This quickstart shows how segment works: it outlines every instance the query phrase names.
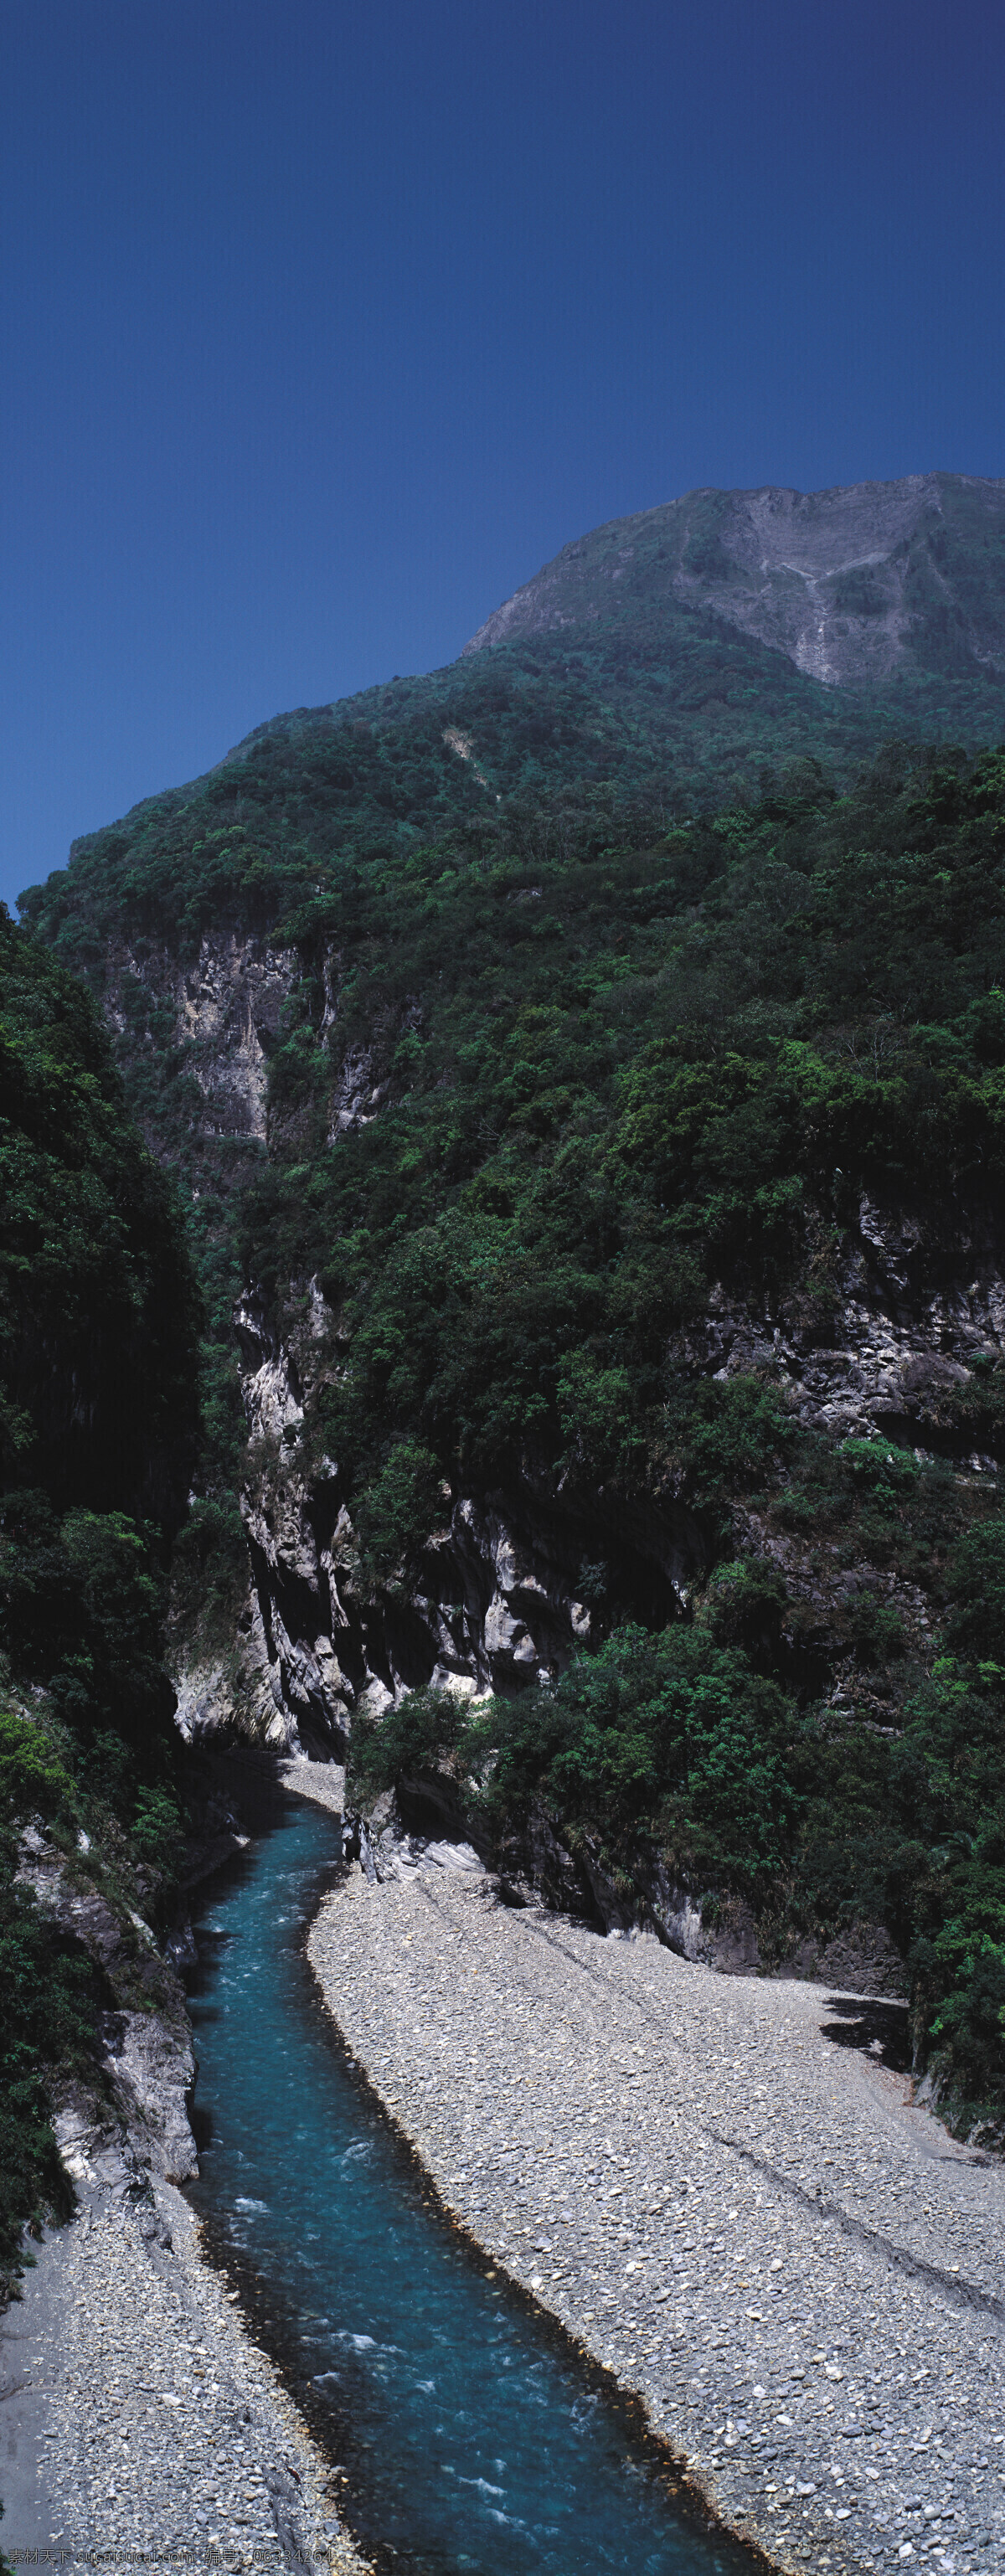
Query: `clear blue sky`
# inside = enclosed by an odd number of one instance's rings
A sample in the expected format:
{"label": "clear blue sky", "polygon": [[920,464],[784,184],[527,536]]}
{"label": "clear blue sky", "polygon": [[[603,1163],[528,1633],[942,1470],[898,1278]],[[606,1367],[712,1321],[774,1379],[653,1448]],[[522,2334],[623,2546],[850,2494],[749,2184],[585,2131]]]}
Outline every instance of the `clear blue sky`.
{"label": "clear blue sky", "polygon": [[7,894],[63,862],[71,838],[207,766],[267,715],[450,659],[489,610],[577,532],[700,484],[818,486],[933,468],[1003,473],[1003,15],[993,0],[532,0],[80,0],[9,0],[0,22],[3,646],[0,883]]}

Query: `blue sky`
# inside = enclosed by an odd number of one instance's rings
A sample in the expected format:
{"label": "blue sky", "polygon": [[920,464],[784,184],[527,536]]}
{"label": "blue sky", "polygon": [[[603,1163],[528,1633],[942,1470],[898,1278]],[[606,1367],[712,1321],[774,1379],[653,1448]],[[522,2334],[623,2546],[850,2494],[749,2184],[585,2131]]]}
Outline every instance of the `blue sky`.
{"label": "blue sky", "polygon": [[700,484],[818,486],[935,468],[1002,474],[1005,19],[976,0],[688,0],[535,0],[369,0],[366,9],[331,0],[21,0],[0,18],[2,597],[0,888],[6,895],[64,862],[70,839],[207,766],[267,715],[450,659],[489,610],[577,532]]}

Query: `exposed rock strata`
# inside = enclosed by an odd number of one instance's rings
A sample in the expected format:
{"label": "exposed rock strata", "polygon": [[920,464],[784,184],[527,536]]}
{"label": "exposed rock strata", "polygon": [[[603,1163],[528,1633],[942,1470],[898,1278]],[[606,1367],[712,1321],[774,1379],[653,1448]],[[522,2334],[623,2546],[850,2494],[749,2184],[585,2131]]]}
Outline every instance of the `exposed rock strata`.
{"label": "exposed rock strata", "polygon": [[[313,1399],[351,1357],[344,1330],[314,1280],[291,1284],[276,1314],[250,1289],[234,1316],[249,1441],[242,1509],[250,1553],[248,1593],[225,1652],[191,1651],[175,1671],[178,1728],[190,1743],[235,1732],[293,1757],[341,1766],[356,1712],[381,1714],[411,1688],[429,1685],[471,1694],[546,1681],[613,1619],[662,1623],[679,1615],[709,1570],[712,1536],[681,1491],[638,1500],[539,1475],[530,1459],[499,1488],[449,1494],[416,1564],[376,1586],[363,1567],[336,1460],[317,1455]],[[825,1228],[812,1292],[755,1305],[719,1287],[667,1356],[686,1372],[721,1379],[753,1371],[774,1385],[801,1424],[832,1439],[881,1436],[979,1470],[995,1464],[983,1447],[974,1371],[1005,1349],[1005,1281],[988,1250],[929,1238],[921,1222],[862,1200],[855,1223],[838,1243]],[[203,1097],[204,1132],[262,1137],[265,1131],[265,1058],[297,967],[293,956],[252,939],[206,938],[194,969],[166,958],[118,957],[109,981],[112,1013],[122,1015],[130,975],[167,994]],[[786,1607],[778,1651],[801,1688],[854,1700],[859,1716],[880,1728],[896,1720],[847,1647],[855,1601],[868,1593],[898,1621],[910,1652],[923,1661],[932,1647],[928,1597],[889,1567],[847,1565],[838,1546],[816,1547],[741,1501],[733,1508],[737,1547],[783,1576]],[[570,1847],[541,1814],[507,1859],[511,1891],[617,1930],[643,1920],[676,1952],[749,1976],[763,1968],[750,1909],[729,1902],[714,1925],[701,1919],[692,1891],[672,1884],[655,1854],[635,1854],[631,1897],[614,1883],[589,1835]],[[902,1988],[903,1963],[875,1925],[846,1933],[839,1954],[804,1941],[787,1967],[888,1993]],[[346,1055],[332,1102],[330,1146],[380,1112],[385,1051],[376,1043]],[[437,1831],[427,1782],[417,1784],[406,1827]],[[323,966],[326,1024],[338,1016],[336,960]],[[587,1576],[601,1565],[607,1587],[601,1610]],[[439,1830],[458,1831],[458,1816],[443,1812]]]}
{"label": "exposed rock strata", "polygon": [[[608,1588],[603,1615],[662,1623],[678,1614],[709,1567],[709,1534],[681,1494],[640,1501],[540,1478],[530,1462],[503,1487],[451,1494],[416,1567],[380,1587],[365,1579],[336,1461],[317,1457],[310,1435],[311,1396],[345,1367],[349,1348],[315,1281],[291,1284],[278,1317],[250,1290],[235,1316],[250,1451],[242,1507],[249,1544],[249,1587],[233,1638],[222,1654],[192,1649],[175,1670],[179,1728],[190,1742],[232,1730],[295,1755],[342,1759],[355,1710],[382,1711],[412,1686],[513,1689],[553,1674],[599,1629],[595,1597],[583,1598],[585,1571],[603,1562]],[[755,1371],[773,1381],[802,1423],[833,1438],[881,1434],[978,1468],[993,1463],[954,1420],[977,1359],[997,1358],[1005,1346],[1005,1280],[979,1248],[931,1243],[919,1223],[863,1201],[839,1248],[828,1240],[816,1294],[755,1307],[718,1287],[701,1318],[667,1355],[700,1376]],[[168,999],[200,1090],[205,1134],[264,1137],[266,1055],[297,972],[296,957],[255,937],[206,935],[194,967],[164,953],[116,952],[109,964],[108,1011],[124,1026],[130,978]],[[795,1677],[811,1682],[838,1663],[841,1610],[859,1579],[855,1569],[810,1567],[807,1547],[737,1508],[737,1536],[781,1570],[797,1622],[785,1643]],[[836,563],[844,543],[842,511],[862,505],[890,535],[936,502],[916,481],[801,503],[795,495],[739,496],[791,552],[796,524]],[[380,1112],[384,1052],[376,1043],[346,1055],[332,1101],[331,1143]],[[930,1622],[924,1594],[885,1570],[863,1568],[860,1581],[895,1606],[912,1650],[927,1652]],[[654,1911],[687,1954],[691,1936],[674,1891],[654,1891]],[[331,954],[323,963],[325,1025],[337,1018],[337,967]],[[747,1934],[735,1927],[736,1964],[754,1964]],[[997,508],[1005,487],[989,487]]]}
{"label": "exposed rock strata", "polygon": [[[190,2178],[198,2166],[187,2106],[196,2070],[183,1991],[175,1966],[159,1952],[149,1925],[136,1913],[125,1921],[82,1867],[75,1876],[62,1854],[32,1825],[22,1834],[19,1879],[30,1887],[42,1912],[93,1962],[106,2003],[99,2019],[103,2049],[100,2070],[107,2086],[107,2106],[98,2123],[109,2155],[127,2158],[130,2168],[178,2181]],[[94,2124],[93,2103],[86,2116]]]}
{"label": "exposed rock strata", "polygon": [[[932,1277],[933,1251],[917,1221],[891,1216],[863,1197],[855,1234],[847,1241],[832,1286],[832,1298],[821,1316],[784,1304],[757,1312],[717,1287],[700,1324],[681,1339],[681,1355],[698,1370],[721,1376],[753,1370],[769,1373],[783,1385],[802,1423],[837,1438],[881,1434],[932,1450],[947,1448],[966,1458],[961,1438],[947,1437],[940,1418],[947,1395],[968,1385],[976,1356],[999,1356],[1005,1347],[1005,1281],[993,1260],[979,1261],[968,1273],[964,1246],[950,1276]],[[992,1465],[992,1459],[974,1454],[973,1466]]]}
{"label": "exposed rock strata", "polygon": [[[458,1495],[429,1535],[416,1579],[374,1593],[362,1578],[356,1535],[341,1496],[337,1462],[312,1456],[306,1434],[306,1402],[322,1374],[341,1364],[335,1324],[314,1282],[290,1301],[295,1319],[281,1339],[260,1300],[249,1294],[235,1316],[249,1438],[248,1467],[242,1503],[253,1580],[232,1654],[213,1660],[196,1658],[175,1673],[179,1726],[190,1741],[233,1724],[269,1743],[324,1759],[343,1756],[353,1711],[361,1704],[379,1713],[410,1688],[428,1684],[474,1690],[517,1684],[555,1672],[591,1631],[593,1613],[576,1591],[582,1564],[596,1546],[603,1499],[535,1491],[529,1480],[517,1491]],[[617,1526],[604,1536],[627,1596],[640,1614],[676,1615],[703,1550],[702,1534],[687,1509],[669,1497],[664,1508],[619,1506]]]}
{"label": "exposed rock strata", "polygon": [[[255,1297],[246,1298],[236,1317],[250,1445],[244,1511],[253,1577],[233,1671],[195,1669],[180,1678],[180,1722],[189,1736],[211,1731],[238,1705],[247,1730],[301,1751],[341,1754],[356,1706],[381,1710],[411,1687],[507,1688],[554,1673],[595,1629],[596,1611],[578,1592],[584,1564],[603,1558],[619,1615],[672,1619],[686,1604],[692,1583],[708,1569],[708,1540],[698,1517],[673,1493],[643,1506],[564,1483],[547,1490],[528,1476],[504,1490],[456,1495],[429,1536],[417,1574],[375,1593],[362,1579],[355,1534],[341,1495],[337,1462],[311,1455],[305,1432],[308,1399],[322,1377],[338,1373],[347,1353],[314,1282],[291,1297],[283,1338]],[[916,1226],[887,1217],[864,1200],[821,1311],[781,1302],[758,1312],[717,1289],[700,1323],[682,1336],[675,1357],[693,1372],[722,1378],[752,1370],[773,1381],[803,1425],[835,1437],[883,1435],[981,1468],[994,1463],[953,1426],[952,1399],[971,1385],[974,1360],[996,1358],[1005,1346],[1005,1283],[993,1263],[976,1264],[969,1278],[933,1278],[933,1255]],[[791,1592],[828,1620],[828,1579],[808,1573],[801,1543],[751,1527],[751,1544],[776,1556]],[[887,1574],[868,1578],[895,1595],[908,1632],[923,1648],[929,1627],[924,1595]],[[831,1590],[843,1598],[855,1576],[836,1568]]]}
{"label": "exposed rock strata", "polygon": [[138,986],[156,1001],[168,1001],[173,1015],[173,1043],[180,1050],[203,1102],[194,1122],[208,1138],[266,1138],[266,1059],[298,970],[297,956],[251,934],[204,933],[196,962],[187,965],[165,947],[138,953],[123,943],[110,951],[106,969],[105,1008],[112,1027],[121,1037],[129,1023],[129,986]]}
{"label": "exposed rock strata", "polygon": [[[179,1677],[179,1722],[190,1740],[231,1724],[296,1756],[343,1762],[355,1711],[381,1713],[410,1688],[429,1685],[473,1695],[548,1678],[595,1632],[596,1610],[576,1589],[583,1563],[605,1559],[618,1615],[668,1620],[679,1614],[708,1565],[708,1541],[699,1519],[673,1494],[643,1509],[565,1488],[537,1491],[532,1484],[452,1497],[410,1580],[375,1592],[365,1581],[335,1462],[312,1453],[307,1431],[312,1394],[347,1358],[339,1327],[314,1282],[290,1296],[281,1336],[258,1298],[246,1297],[237,1315],[250,1460],[243,1504],[253,1577],[234,1652],[220,1667]],[[958,1397],[975,1387],[974,1362],[995,1360],[1005,1345],[1005,1283],[993,1262],[974,1259],[970,1275],[948,1276],[919,1227],[862,1201],[856,1226],[832,1268],[822,1309],[782,1301],[759,1312],[717,1290],[674,1354],[687,1370],[724,1379],[751,1370],[774,1384],[800,1423],[833,1439],[883,1436],[981,1468],[994,1464],[953,1415]],[[632,1893],[614,1884],[594,1839],[580,1834],[573,1849],[540,1812],[504,1862],[513,1902],[536,1901],[618,1931],[643,1921],[676,1953],[745,1976],[764,1970],[751,1913],[739,1900],[725,1903],[715,1923],[703,1921],[692,1891],[672,1883],[656,1853],[639,1850],[632,1863]],[[853,1605],[864,1592],[896,1611],[911,1651],[923,1660],[932,1648],[928,1596],[889,1568],[847,1566],[839,1549],[812,1547],[741,1503],[735,1510],[738,1539],[783,1574],[787,1607],[781,1644],[795,1679],[854,1702],[871,1724],[887,1725],[892,1714],[842,1642]],[[783,1972],[835,1979],[862,1992],[901,1994],[904,1964],[881,1928],[863,1923],[829,1946],[805,1939],[782,1964]],[[396,1831],[442,1834],[464,1830],[447,1782],[407,1782]]]}

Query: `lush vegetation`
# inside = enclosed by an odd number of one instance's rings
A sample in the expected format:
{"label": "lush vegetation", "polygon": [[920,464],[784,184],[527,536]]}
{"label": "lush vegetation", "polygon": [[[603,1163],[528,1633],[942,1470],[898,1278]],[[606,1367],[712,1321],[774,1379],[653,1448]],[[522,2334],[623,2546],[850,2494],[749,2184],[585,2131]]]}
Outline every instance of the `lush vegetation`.
{"label": "lush vegetation", "polygon": [[61,1502],[124,1503],[168,1517],[192,1461],[197,1399],[189,1365],[196,1296],[172,1194],[166,1191],[125,1107],[106,1030],[86,991],[5,917],[0,922],[0,1177],[4,1212],[0,1267],[0,1427],[4,1478],[19,1487],[36,1483]]}
{"label": "lush vegetation", "polygon": [[[240,1199],[242,1257],[277,1298],[289,1280],[317,1273],[351,1340],[351,1360],[326,1390],[323,1437],[354,1488],[369,1483],[400,1441],[417,1442],[452,1482],[534,1457],[550,1474],[662,1490],[686,1473],[704,1495],[757,1483],[787,1438],[784,1402],[767,1386],[744,1406],[688,1363],[684,1340],[716,1283],[783,1318],[827,1326],[841,1241],[865,1191],[925,1216],[914,1268],[940,1268],[962,1230],[990,1243],[1001,1171],[1005,1072],[1005,760],[996,756],[953,772],[876,781],[841,800],[809,769],[759,807],[673,830],[655,845],[553,847],[536,858],[475,856],[445,845],[392,865],[352,868],[291,918],[305,967],[271,1070],[273,1145]],[[380,1096],[379,1113],[330,1145],[331,1104],[341,1060],[366,1057]],[[325,1028],[325,977],[338,960],[338,1018]],[[978,1406],[990,1420],[1001,1401],[998,1383],[982,1379]]]}
{"label": "lush vegetation", "polygon": [[[416,1792],[445,1773],[467,1831],[504,1871],[523,1876],[535,1816],[550,1822],[573,1855],[587,1851],[630,1914],[653,1893],[657,1870],[691,1897],[714,1927],[726,1896],[743,1898],[754,1916],[764,1966],[779,1965],[802,1934],[836,1933],[862,1922],[885,1924],[907,1959],[917,2055],[940,2076],[947,2106],[960,2124],[1000,2135],[1005,2061],[1005,1662],[973,1667],[948,1655],[904,1674],[897,1729],[875,1727],[856,1708],[809,1701],[763,1670],[764,1652],[735,1642],[737,1594],[746,1591],[747,1635],[760,1626],[771,1577],[747,1564],[715,1586],[697,1621],[652,1635],[634,1626],[616,1628],[596,1654],[578,1658],[552,1689],[474,1703],[430,1692],[410,1694],[383,1722],[358,1726],[353,1739],[353,1788],[366,1807],[386,1787]],[[998,1517],[980,1533],[1005,1564],[1005,1521]]]}
{"label": "lush vegetation", "polygon": [[[0,2288],[15,2278],[25,2223],[36,2233],[45,2213],[65,2215],[72,2194],[57,2157],[50,2116],[54,2089],[76,2080],[96,2085],[95,2016],[111,2000],[150,2001],[150,1981],[131,1919],[139,1908],[154,1919],[170,1900],[173,1861],[180,1847],[181,1800],[170,1691],[161,1660],[168,1539],[182,1512],[196,1444],[198,1292],[172,1195],[129,1119],[107,1036],[90,995],[7,919],[0,921],[0,1172],[4,1217],[0,1273],[0,1417],[4,1447],[0,1513],[0,1905]],[[40,1906],[21,1868],[28,1829],[53,1884],[99,1891],[122,1927],[120,1968],[110,1986],[53,1908]]]}
{"label": "lush vegetation", "polygon": [[[787,658],[718,621],[665,599],[647,616],[635,600],[629,628],[602,625],[566,641],[544,638],[473,654],[427,676],[395,680],[333,705],[302,710],[262,725],[205,777],[142,803],[128,817],[75,843],[69,866],[19,897],[22,918],[78,972],[104,973],[109,940],[122,941],[140,970],[160,941],[190,959],[208,928],[274,929],[333,866],[336,892],[345,862],[400,862],[455,831],[487,849],[521,847],[529,858],[552,843],[611,838],[756,799],[787,765],[803,756],[824,761],[839,783],[847,783],[887,740],[951,739],[974,747],[1001,726],[1002,696],[975,672],[928,691],[919,678],[864,701],[806,678]],[[147,1026],[170,1065],[148,1069],[150,1115],[160,1071],[178,1072],[170,1010],[137,979],[134,1040]]]}
{"label": "lush vegetation", "polygon": [[[884,1922],[911,1958],[922,2045],[927,2031],[946,2059],[962,2117],[989,2113],[1004,2086],[998,1665],[1005,1665],[986,1569],[996,1559],[998,1496],[993,1474],[958,1474],[953,1457],[998,1447],[1004,1399],[996,1349],[973,1348],[969,1378],[919,1399],[912,1438],[834,1443],[797,1423],[770,1329],[827,1339],[840,1261],[863,1191],[908,1219],[917,1281],[950,1276],[957,1243],[995,1248],[1005,1059],[1005,762],[889,767],[838,800],[807,770],[759,806],[668,834],[656,846],[597,849],[588,839],[525,859],[464,856],[455,845],[319,895],[290,924],[307,965],[285,1042],[273,1060],[274,1147],[240,1214],[244,1255],[281,1300],[285,1282],[316,1270],[339,1317],[341,1361],[318,1400],[316,1438],[339,1462],[372,1575],[402,1581],[420,1558],[442,1488],[528,1478],[536,1490],[595,1500],[614,1530],[620,1512],[643,1494],[654,1507],[686,1506],[719,1564],[695,1630],[667,1638],[684,1699],[640,1754],[638,1640],[626,1649],[628,1682],[614,1691],[609,1668],[578,1667],[548,1702],[491,1713],[509,1748],[486,1792],[490,1821],[543,1797],[566,1826],[602,1819],[620,1868],[634,1835],[655,1837],[692,1887],[742,1889],[775,1944],[800,1924]],[[368,1045],[384,1089],[372,1123],[326,1145],[337,1057],[321,1032],[322,961],[337,942],[340,1055]],[[722,1382],[691,1357],[689,1335],[724,1282],[730,1298],[769,1321],[763,1365]],[[783,1534],[805,1545],[810,1573],[838,1558],[817,1602],[788,1592],[772,1541]],[[589,1568],[598,1629],[619,1630],[627,1605],[616,1563]],[[737,1768],[758,1779],[758,1827],[735,1834],[729,1787]],[[953,1652],[934,1662],[902,1602],[910,1586],[927,1596],[932,1632]],[[681,1710],[696,1691],[740,1730],[730,1748]],[[604,1674],[603,1744],[583,1670]],[[822,1702],[822,1685],[851,1677],[848,1699]]]}

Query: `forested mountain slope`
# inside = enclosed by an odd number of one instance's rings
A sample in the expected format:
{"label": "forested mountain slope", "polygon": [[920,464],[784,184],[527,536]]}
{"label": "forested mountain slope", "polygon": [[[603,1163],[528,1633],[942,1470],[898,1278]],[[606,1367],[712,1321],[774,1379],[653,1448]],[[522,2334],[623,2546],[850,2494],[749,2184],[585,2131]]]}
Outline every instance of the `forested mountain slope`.
{"label": "forested mountain slope", "polygon": [[[756,796],[799,754],[821,761],[835,784],[846,785],[886,739],[977,744],[1005,733],[1005,484],[935,475],[817,495],[701,492],[578,539],[488,620],[455,664],[262,724],[204,778],[146,801],[121,821],[75,844],[70,864],[27,898],[27,917],[78,966],[96,963],[117,938],[132,948],[162,937],[186,961],[210,926],[262,931],[276,923],[321,862],[407,852],[446,831],[533,848],[541,831],[591,832],[598,847],[626,822],[654,826]],[[791,603],[816,594],[828,639],[823,667]]]}
{"label": "forested mountain slope", "polygon": [[[460,1814],[512,1881],[617,1921],[641,1907],[671,1940],[746,1969],[796,1963],[850,1983],[911,1987],[918,2047],[961,2120],[995,2122],[1005,2101],[1005,1790],[1002,1747],[1005,1262],[1000,1213],[1005,1051],[1005,769],[1001,754],[876,747],[890,704],[806,677],[780,652],[671,595],[658,611],[475,652],[449,671],[264,727],[214,772],[76,846],[69,869],[24,899],[26,919],[102,998],[131,1100],[160,1159],[180,1176],[208,1309],[201,1490],[177,1554],[173,1629],[180,1723],[187,1734],[230,1723],[315,1752],[351,1751],[359,1792]],[[992,661],[951,681],[975,731]],[[890,674],[919,724],[930,679]]]}
{"label": "forested mountain slope", "polygon": [[[909,1954],[923,2055],[934,2026],[966,2116],[998,2098],[1002,2043],[1002,1521],[998,1484],[1004,1291],[1000,1220],[1005,1021],[1005,770],[998,755],[943,766],[891,757],[842,800],[808,767],[759,805],[607,845],[541,813],[534,857],[457,833],[416,853],[331,861],[268,934],[218,932],[287,992],[253,1077],[258,1119],[227,1139],[207,1133],[209,1057],[138,977],[132,1016],[109,949],[133,1094],[184,1171],[220,1301],[216,1463],[185,1539],[183,1595],[217,1622],[197,1639],[181,1710],[191,1732],[238,1707],[245,1723],[321,1751],[354,1735],[362,1777],[423,1779],[456,1700],[421,1696],[429,1680],[501,1689],[488,1724],[497,1753],[482,1829],[560,1900],[650,1908],[668,1933],[748,1964],[799,1958],[898,1983]],[[227,1410],[227,1280],[234,1286],[249,1447]],[[239,1481],[255,1581],[242,1609],[226,1494]],[[453,1747],[459,1780],[485,1774],[466,1738]]]}

